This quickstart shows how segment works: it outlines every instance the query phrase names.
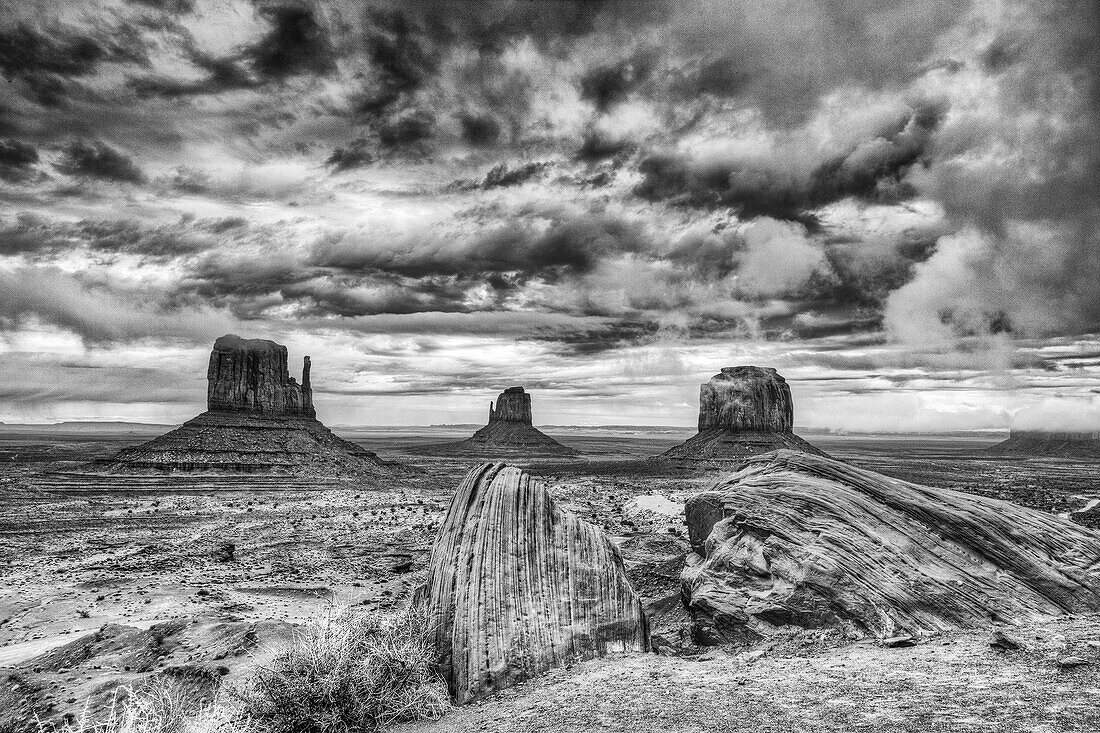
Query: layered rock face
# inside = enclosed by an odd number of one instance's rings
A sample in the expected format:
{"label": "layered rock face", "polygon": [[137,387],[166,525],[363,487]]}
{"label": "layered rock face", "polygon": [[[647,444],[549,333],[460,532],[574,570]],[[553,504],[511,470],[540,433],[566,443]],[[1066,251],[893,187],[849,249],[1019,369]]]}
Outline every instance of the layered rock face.
{"label": "layered rock face", "polygon": [[821,451],[793,433],[793,401],[789,386],[774,368],[750,366],[723,367],[722,371],[700,386],[698,434],[663,454],[666,458],[694,460],[739,460],[748,456],[783,448],[825,455]]}
{"label": "layered rock face", "polygon": [[494,403],[490,402],[488,422],[515,422],[530,425],[532,421],[531,396],[525,392],[524,387],[510,387],[499,395],[494,408]]}
{"label": "layered rock face", "polygon": [[453,498],[432,550],[427,583],[417,591],[417,602],[426,605],[436,624],[433,638],[441,667],[455,700],[461,704],[510,686],[562,664],[615,652],[646,651],[650,643],[642,603],[629,584],[620,553],[601,530],[558,508],[542,482],[518,469],[498,463],[480,465],[468,474]]}
{"label": "layered rock face", "polygon": [[425,446],[417,450],[437,454],[480,455],[491,457],[502,455],[547,456],[567,456],[576,455],[577,451],[546,435],[532,425],[532,397],[521,387],[510,387],[500,394],[494,404],[490,402],[488,423],[467,440],[449,444]]}
{"label": "layered rock face", "polygon": [[338,437],[316,419],[310,382],[310,357],[305,357],[301,385],[288,375],[286,348],[274,342],[228,335],[217,338],[210,357],[208,371],[208,410],[174,430],[142,445],[127,448],[102,466],[109,471],[126,473],[220,471],[318,476],[371,476],[391,474],[401,469],[395,464],[381,461],[374,453]]}
{"label": "layered rock face", "polygon": [[210,357],[208,371],[208,411],[240,411],[274,415],[302,415],[315,418],[310,381],[310,357],[305,356],[301,385],[288,375],[288,356],[286,347],[269,340],[243,339],[233,334],[217,338]]}
{"label": "layered rock face", "polygon": [[790,432],[793,427],[793,402],[789,386],[774,368],[749,366],[722,367],[722,371],[700,386],[698,430],[703,431],[712,428],[723,428],[741,432]]}
{"label": "layered rock face", "polygon": [[1009,439],[987,449],[995,453],[1075,458],[1100,458],[1100,431],[1022,431],[1012,430]]}
{"label": "layered rock face", "polygon": [[851,637],[913,635],[956,627],[981,626],[993,621],[1012,622],[1037,616],[1100,610],[1100,534],[1062,518],[1002,501],[908,483],[820,456],[783,450],[749,459],[742,470],[687,502],[686,512],[693,553],[682,576],[682,596],[693,618],[697,642],[724,643],[768,636],[784,625],[839,629]]}

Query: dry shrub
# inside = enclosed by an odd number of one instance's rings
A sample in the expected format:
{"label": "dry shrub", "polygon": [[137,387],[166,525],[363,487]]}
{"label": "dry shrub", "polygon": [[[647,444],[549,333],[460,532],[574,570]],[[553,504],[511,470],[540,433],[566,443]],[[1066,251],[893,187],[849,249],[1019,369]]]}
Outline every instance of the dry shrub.
{"label": "dry shrub", "polygon": [[325,620],[307,626],[297,637],[290,649],[278,655],[268,667],[260,668],[243,696],[250,716],[278,733],[356,733],[375,730],[390,723],[442,716],[451,707],[446,686],[437,672],[428,642],[429,620],[424,612],[410,609],[391,618],[353,610],[330,614]]}
{"label": "dry shrub", "polygon": [[38,723],[39,733],[259,733],[258,729],[231,706],[219,700],[209,705],[196,706],[188,702],[170,684],[158,684],[139,690],[125,689],[115,699],[103,719],[94,721],[86,714],[74,722],[58,725]]}

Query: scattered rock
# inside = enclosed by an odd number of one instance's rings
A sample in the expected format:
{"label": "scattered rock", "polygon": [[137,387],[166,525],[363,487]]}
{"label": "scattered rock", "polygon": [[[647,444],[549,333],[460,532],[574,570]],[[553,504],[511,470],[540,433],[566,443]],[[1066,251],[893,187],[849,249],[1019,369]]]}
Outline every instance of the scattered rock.
{"label": "scattered rock", "polygon": [[648,532],[665,531],[671,525],[679,525],[683,522],[684,510],[684,504],[672,500],[660,494],[650,494],[635,497],[629,500],[623,507],[623,516],[629,518],[638,528]]}
{"label": "scattered rock", "polygon": [[427,583],[417,591],[417,598],[436,619],[434,641],[443,673],[457,702],[463,704],[575,660],[617,652],[649,650],[649,632],[641,601],[630,586],[619,551],[601,530],[558,508],[541,481],[516,468],[497,463],[480,465],[469,473],[454,496],[431,553]]}
{"label": "scattered rock", "polygon": [[1100,534],[1054,515],[998,500],[909,483],[816,455],[783,450],[749,459],[740,471],[687,502],[686,515],[693,554],[681,576],[683,596],[693,618],[694,635],[703,643],[729,643],[771,636],[782,627],[835,628],[846,635],[890,637],[985,624],[993,616],[1013,625],[1033,616],[1100,610]]}
{"label": "scattered rock", "polygon": [[882,639],[882,647],[891,648],[898,648],[911,647],[917,645],[917,641],[912,635],[901,635]]}
{"label": "scattered rock", "polygon": [[793,433],[793,402],[789,386],[774,368],[750,366],[725,367],[700,388],[700,402],[697,435],[662,454],[663,458],[685,460],[741,460],[750,456],[782,448],[826,455],[821,451]]}
{"label": "scattered rock", "polygon": [[989,646],[1000,651],[1010,651],[1025,648],[1024,643],[1015,637],[1009,635],[1000,629],[996,629],[991,632],[989,640]]}
{"label": "scattered rock", "polygon": [[1066,670],[1089,665],[1091,664],[1090,660],[1081,657],[1073,656],[1065,656],[1059,658],[1056,663],[1060,670]]}

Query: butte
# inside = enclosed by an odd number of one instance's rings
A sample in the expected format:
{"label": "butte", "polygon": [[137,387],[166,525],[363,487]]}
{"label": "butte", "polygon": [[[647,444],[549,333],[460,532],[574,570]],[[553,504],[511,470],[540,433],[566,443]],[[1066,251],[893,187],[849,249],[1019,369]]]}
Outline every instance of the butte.
{"label": "butte", "polygon": [[1100,459],[1100,430],[1071,432],[1063,431],[1026,431],[1012,430],[1008,439],[989,448],[989,452],[1006,455],[1011,455],[1062,458]]}
{"label": "butte", "polygon": [[211,353],[208,370],[207,411],[171,431],[143,444],[123,449],[114,458],[100,464],[99,469],[119,473],[165,473],[220,472],[277,474],[299,476],[380,476],[400,471],[398,464],[386,462],[360,446],[337,437],[315,417],[310,379],[310,356],[305,356],[301,384],[288,374],[288,355],[286,347],[269,340],[245,339],[228,334],[217,339]]}
{"label": "butte", "polygon": [[495,403],[490,402],[487,424],[464,441],[423,447],[422,452],[450,455],[508,456],[571,456],[578,455],[577,451],[546,435],[533,426],[531,396],[521,387],[509,387],[500,394]]}
{"label": "butte", "polygon": [[825,453],[793,433],[793,402],[789,386],[773,367],[735,366],[724,368],[700,387],[700,402],[697,434],[683,443],[666,451],[660,458],[705,461],[733,461],[779,449],[787,449],[820,455]]}

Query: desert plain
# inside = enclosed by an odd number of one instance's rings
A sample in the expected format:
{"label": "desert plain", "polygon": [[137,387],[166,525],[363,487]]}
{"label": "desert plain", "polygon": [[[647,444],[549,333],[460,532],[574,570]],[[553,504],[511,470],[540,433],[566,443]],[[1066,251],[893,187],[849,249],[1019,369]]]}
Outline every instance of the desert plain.
{"label": "desert plain", "polygon": [[[380,480],[209,473],[91,477],[88,464],[165,431],[165,426],[75,424],[44,427],[0,427],[0,668],[4,677],[0,730],[19,731],[29,720],[62,720],[104,708],[120,688],[163,677],[201,701],[241,681],[291,639],[297,626],[350,605],[385,612],[399,608],[424,579],[429,551],[447,503],[464,474],[482,459],[432,454],[430,446],[469,436],[471,426],[335,429],[341,436],[411,468],[407,475]],[[678,600],[679,574],[688,545],[682,518],[637,511],[637,506],[680,504],[732,469],[727,465],[650,459],[693,434],[688,428],[543,428],[578,453],[579,457],[505,458],[545,479],[560,505],[604,529],[620,548],[635,588],[652,614],[657,653],[580,662],[453,712],[442,720],[398,726],[408,731],[737,730],[890,730],[1095,731],[1100,725],[1100,617],[1070,616],[1010,629],[1025,647],[1008,653],[989,646],[991,627],[940,634],[907,648],[886,648],[871,640],[852,644],[824,632],[802,631],[741,647],[695,647]],[[995,455],[984,450],[1006,437],[996,432],[943,435],[810,434],[805,437],[836,458],[898,478],[1008,500],[1100,528],[1100,515],[1089,509],[1100,500],[1100,465],[1089,460]],[[1058,664],[1069,655],[1085,662],[1077,667]]]}

